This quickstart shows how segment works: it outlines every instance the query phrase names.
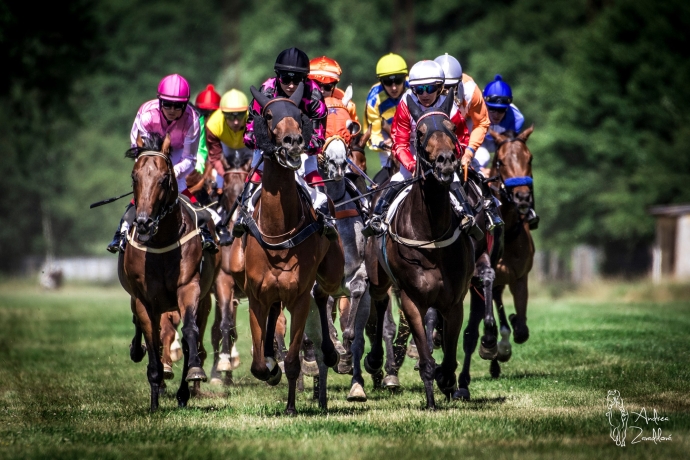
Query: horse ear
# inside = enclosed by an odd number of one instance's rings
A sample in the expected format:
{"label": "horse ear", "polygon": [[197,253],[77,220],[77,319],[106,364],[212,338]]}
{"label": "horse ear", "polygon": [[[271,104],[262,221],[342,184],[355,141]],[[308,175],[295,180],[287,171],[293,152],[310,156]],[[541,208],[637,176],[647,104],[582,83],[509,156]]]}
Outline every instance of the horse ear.
{"label": "horse ear", "polygon": [[353,136],[357,135],[361,130],[361,126],[358,122],[350,120],[347,120],[346,124],[346,128],[349,133]]}
{"label": "horse ear", "polygon": [[161,148],[161,152],[167,155],[170,153],[171,141],[170,133],[166,133],[166,135],[163,141]]}
{"label": "horse ear", "polygon": [[262,108],[271,100],[252,85],[250,89],[251,93],[256,101],[257,101]]}
{"label": "horse ear", "polygon": [[508,140],[509,139],[505,136],[491,129],[489,129],[489,133],[494,140],[496,144],[499,144],[504,142]]}
{"label": "horse ear", "polygon": [[344,97],[342,98],[342,102],[344,106],[347,106],[350,101],[351,101],[353,96],[353,91],[351,83],[346,89],[344,93]]}
{"label": "horse ear", "polygon": [[454,88],[451,88],[448,92],[444,101],[440,108],[444,113],[448,115],[449,119],[450,118],[454,101]]}
{"label": "horse ear", "polygon": [[143,148],[143,141],[140,134],[137,135],[136,145],[141,148],[142,146]]}
{"label": "horse ear", "polygon": [[519,134],[517,137],[519,139],[526,142],[529,137],[532,133],[534,129],[534,124],[531,125],[531,126]]}
{"label": "horse ear", "polygon": [[410,113],[410,114],[415,121],[416,122],[421,116],[423,112],[421,108],[415,103],[411,95],[408,95],[406,99],[408,108]]}
{"label": "horse ear", "polygon": [[300,82],[297,88],[293,94],[289,99],[293,102],[294,102],[298,107],[300,103],[304,92],[304,83]]}

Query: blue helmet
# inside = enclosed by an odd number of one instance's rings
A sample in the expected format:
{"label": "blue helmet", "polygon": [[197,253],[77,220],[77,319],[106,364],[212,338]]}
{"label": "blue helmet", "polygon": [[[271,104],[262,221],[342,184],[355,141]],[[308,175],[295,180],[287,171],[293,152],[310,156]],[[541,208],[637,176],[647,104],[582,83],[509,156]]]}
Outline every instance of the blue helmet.
{"label": "blue helmet", "polygon": [[497,74],[494,80],[487,85],[483,91],[483,95],[487,106],[492,108],[507,109],[510,105],[512,101],[512,91],[509,85],[503,81],[501,75]]}

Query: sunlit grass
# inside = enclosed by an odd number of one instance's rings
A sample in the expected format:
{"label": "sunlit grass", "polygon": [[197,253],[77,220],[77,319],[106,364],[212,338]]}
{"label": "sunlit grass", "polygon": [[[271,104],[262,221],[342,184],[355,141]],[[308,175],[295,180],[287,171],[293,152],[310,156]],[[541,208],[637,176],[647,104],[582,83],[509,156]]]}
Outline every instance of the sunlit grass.
{"label": "sunlit grass", "polygon": [[[311,398],[311,382],[305,378],[306,391],[297,395],[298,418],[284,417],[287,383],[271,388],[253,378],[248,372],[250,340],[245,303],[239,308],[239,348],[244,364],[234,374],[236,385],[225,388],[202,386],[202,397],[191,400],[189,409],[177,410],[174,395],[181,374],[180,365],[157,414],[148,414],[149,392],[144,361],[136,365],[129,360],[128,347],[133,330],[127,297],[120,288],[67,287],[58,293],[46,293],[27,283],[0,284],[0,401],[0,458],[193,458],[228,457],[349,459],[356,458],[600,458],[682,457],[689,447],[690,415],[690,333],[690,304],[684,300],[651,303],[635,285],[601,287],[596,296],[571,293],[555,299],[537,288],[528,313],[531,336],[527,344],[514,346],[513,358],[503,366],[503,376],[496,381],[488,376],[488,362],[473,358],[472,402],[447,403],[437,392],[438,412],[423,411],[424,399],[421,381],[408,358],[400,375],[405,390],[397,394],[372,390],[367,376],[368,403],[348,404],[349,376],[329,375],[329,412],[323,415]],[[609,426],[605,415],[607,390],[619,389],[629,412],[655,408],[670,420],[661,424],[665,434],[672,433],[673,441],[661,444],[646,442],[619,448],[609,437]]]}

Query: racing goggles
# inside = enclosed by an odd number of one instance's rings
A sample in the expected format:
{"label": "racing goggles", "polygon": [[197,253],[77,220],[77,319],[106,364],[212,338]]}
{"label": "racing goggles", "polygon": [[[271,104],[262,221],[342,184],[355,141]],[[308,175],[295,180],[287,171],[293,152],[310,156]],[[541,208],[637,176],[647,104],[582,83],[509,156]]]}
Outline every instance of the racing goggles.
{"label": "racing goggles", "polygon": [[236,119],[241,120],[245,117],[247,113],[246,111],[241,111],[243,112],[223,112],[223,116],[228,120],[232,120]]}
{"label": "racing goggles", "polygon": [[507,96],[500,96],[494,95],[496,96],[489,96],[485,97],[485,101],[488,103],[507,105],[510,105],[512,102],[512,98]]}
{"label": "racing goggles", "polygon": [[398,74],[400,75],[393,75],[382,77],[380,78],[380,82],[385,86],[390,86],[395,85],[399,86],[403,84],[406,78],[406,75],[402,74]]}
{"label": "racing goggles", "polygon": [[172,101],[161,99],[160,100],[160,104],[161,108],[168,110],[184,110],[187,104],[187,102],[177,101]]}
{"label": "racing goggles", "polygon": [[443,84],[436,83],[432,83],[434,84],[416,85],[412,87],[413,92],[417,95],[421,95],[424,93],[432,94],[440,90]]}
{"label": "racing goggles", "polygon": [[322,91],[324,91],[328,92],[333,91],[336,85],[336,83],[328,83],[326,84],[317,82],[318,85]]}
{"label": "racing goggles", "polygon": [[279,73],[278,78],[281,83],[285,85],[293,84],[297,85],[301,82],[303,82],[307,75],[301,73],[287,72],[285,73]]}

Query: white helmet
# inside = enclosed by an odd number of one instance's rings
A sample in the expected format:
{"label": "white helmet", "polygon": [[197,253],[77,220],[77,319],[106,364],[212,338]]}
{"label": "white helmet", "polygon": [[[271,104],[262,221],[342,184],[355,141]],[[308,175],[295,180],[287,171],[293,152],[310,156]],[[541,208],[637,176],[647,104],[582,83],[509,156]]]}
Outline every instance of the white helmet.
{"label": "white helmet", "polygon": [[454,85],[458,83],[462,78],[462,73],[463,73],[461,65],[457,59],[447,53],[438,57],[433,61],[441,65],[445,75],[445,85]]}
{"label": "white helmet", "polygon": [[410,70],[409,75],[409,82],[410,86],[427,84],[430,83],[443,83],[445,79],[443,68],[439,64],[434,61],[428,60],[424,60],[414,64]]}

